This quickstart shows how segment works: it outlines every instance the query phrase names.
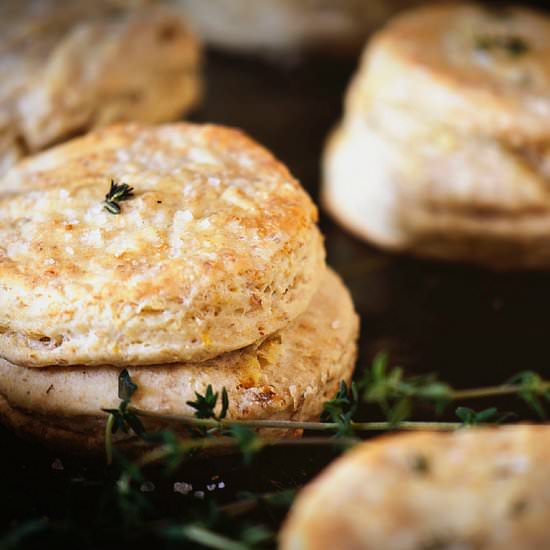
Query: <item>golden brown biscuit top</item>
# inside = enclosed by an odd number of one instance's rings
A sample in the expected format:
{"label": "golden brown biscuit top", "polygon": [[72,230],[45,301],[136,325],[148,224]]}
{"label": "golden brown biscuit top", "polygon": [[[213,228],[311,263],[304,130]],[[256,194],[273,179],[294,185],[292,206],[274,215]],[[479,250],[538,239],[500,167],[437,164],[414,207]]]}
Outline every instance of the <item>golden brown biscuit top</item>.
{"label": "golden brown biscuit top", "polygon": [[316,549],[343,548],[401,550],[416,550],[422,548],[505,550],[547,548],[550,544],[548,521],[550,510],[550,426],[525,426],[464,430],[453,434],[423,433],[385,437],[362,444],[340,459],[304,490],[298,498],[283,533],[283,549]]}
{"label": "golden brown biscuit top", "polygon": [[428,118],[437,118],[460,127],[473,128],[492,134],[515,133],[521,138],[530,139],[548,135],[550,120],[550,18],[544,14],[522,8],[484,8],[475,4],[442,2],[411,11],[399,16],[378,34],[371,43],[364,64],[364,86],[370,96],[385,101],[406,103],[409,109],[419,109]]}
{"label": "golden brown biscuit top", "polygon": [[[322,261],[322,246],[316,226],[317,210],[299,184],[272,155],[236,130],[213,126],[178,124],[155,127],[123,125],[101,130],[29,159],[10,172],[0,183],[0,285],[0,354],[24,363],[43,364],[54,361],[92,363],[130,360],[145,363],[201,358],[246,345],[279,328],[305,308],[317,285],[313,272]],[[103,203],[112,181],[134,187],[133,197],[120,203],[120,215],[111,214]],[[19,352],[2,348],[2,338],[19,334]],[[45,350],[28,339],[36,333],[46,342]],[[76,346],[83,333],[89,336]]]}

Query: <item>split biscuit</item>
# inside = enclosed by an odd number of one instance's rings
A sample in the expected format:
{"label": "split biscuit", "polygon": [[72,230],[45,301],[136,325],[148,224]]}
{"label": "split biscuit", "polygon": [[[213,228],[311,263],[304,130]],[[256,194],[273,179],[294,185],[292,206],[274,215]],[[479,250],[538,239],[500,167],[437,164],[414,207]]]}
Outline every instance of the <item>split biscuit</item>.
{"label": "split biscuit", "polygon": [[[207,361],[145,367],[129,366],[128,371],[139,388],[132,398],[132,405],[147,412],[168,415],[193,415],[193,409],[185,402],[195,399],[195,391],[204,394],[209,383],[217,392],[226,387],[230,403],[228,419],[264,419],[317,420],[324,403],[336,393],[340,380],[349,382],[355,362],[358,322],[349,293],[336,275],[329,270],[324,270],[322,284],[306,311],[279,332],[244,349],[226,353]],[[101,408],[118,408],[117,385],[121,367],[109,366],[92,368],[62,367],[35,369],[18,366],[0,358],[0,419],[19,434],[41,440],[51,447],[72,449],[81,452],[102,450],[106,417]],[[166,428],[182,430],[177,421],[161,423],[143,417],[146,428]],[[123,445],[129,436],[117,432],[115,438]],[[271,430],[266,430],[267,437],[278,433]],[[284,432],[277,435],[294,435]]]}

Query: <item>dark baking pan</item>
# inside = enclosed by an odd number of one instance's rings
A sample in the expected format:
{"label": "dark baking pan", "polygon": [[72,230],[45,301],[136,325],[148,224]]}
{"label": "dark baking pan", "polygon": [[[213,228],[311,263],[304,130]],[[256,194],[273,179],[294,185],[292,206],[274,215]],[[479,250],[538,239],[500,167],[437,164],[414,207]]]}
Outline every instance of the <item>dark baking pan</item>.
{"label": "dark baking pan", "polygon": [[[408,374],[437,372],[442,379],[460,388],[500,383],[519,371],[533,369],[544,375],[550,373],[550,273],[496,273],[458,265],[443,264],[389,255],[355,239],[322,214],[321,224],[326,237],[329,263],[342,275],[351,290],[362,321],[358,375],[380,350],[388,352],[391,362],[402,366]],[[192,119],[240,127],[274,152],[300,180],[316,200],[318,195],[320,156],[326,136],[338,120],[341,110],[341,98],[357,62],[343,59],[311,56],[274,59],[246,59],[209,51],[206,70],[207,89],[205,103]],[[15,532],[12,548],[100,548],[121,547],[120,520],[108,521],[112,504],[105,496],[106,488],[112,487],[112,475],[99,460],[93,462],[49,452],[0,428],[1,491],[3,506],[1,532],[7,533],[17,525],[36,533]],[[143,487],[153,503],[158,523],[186,509],[200,508],[210,495],[220,504],[236,500],[242,491],[273,492],[301,486],[335,457],[335,451],[325,447],[295,448],[262,452],[250,465],[244,465],[240,457],[230,455],[192,461],[167,478],[159,474],[154,484]],[[276,530],[284,512],[256,509],[249,516]],[[513,411],[527,419],[535,417],[516,399],[503,399],[486,404]],[[107,518],[103,532],[94,527],[98,513]],[[132,540],[130,529],[129,541],[138,546],[148,544],[147,539]],[[376,411],[365,410],[361,416],[378,419]],[[429,412],[420,410],[419,418],[431,420]],[[55,528],[43,532],[45,523]],[[191,497],[180,494],[190,489]]]}

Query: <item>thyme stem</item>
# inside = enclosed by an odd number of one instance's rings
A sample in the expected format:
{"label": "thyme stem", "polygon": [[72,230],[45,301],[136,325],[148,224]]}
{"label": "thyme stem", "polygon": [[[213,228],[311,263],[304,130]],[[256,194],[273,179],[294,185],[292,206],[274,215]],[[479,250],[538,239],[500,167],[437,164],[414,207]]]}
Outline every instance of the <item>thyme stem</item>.
{"label": "thyme stem", "polygon": [[111,412],[108,416],[105,428],[105,448],[107,464],[109,465],[112,464],[113,453],[112,436],[112,431],[115,417]]}
{"label": "thyme stem", "polygon": [[[200,419],[192,416],[166,415],[143,410],[130,406],[129,411],[139,416],[172,421],[191,426],[211,428],[228,428],[234,426],[239,426],[258,429],[272,429],[303,430],[325,432],[335,431],[339,424],[328,422],[300,422],[285,420],[230,420]],[[351,422],[351,427],[357,431],[385,431],[390,429],[413,430],[431,430],[448,431],[460,428],[462,424],[458,422],[432,422],[404,421],[396,425],[385,421],[379,422]]]}
{"label": "thyme stem", "polygon": [[[500,396],[519,394],[522,388],[520,385],[512,384],[502,385],[489,387],[460,390],[453,390],[450,394],[449,398],[454,401]],[[540,387],[541,391],[546,391],[550,390],[550,382],[543,382]]]}

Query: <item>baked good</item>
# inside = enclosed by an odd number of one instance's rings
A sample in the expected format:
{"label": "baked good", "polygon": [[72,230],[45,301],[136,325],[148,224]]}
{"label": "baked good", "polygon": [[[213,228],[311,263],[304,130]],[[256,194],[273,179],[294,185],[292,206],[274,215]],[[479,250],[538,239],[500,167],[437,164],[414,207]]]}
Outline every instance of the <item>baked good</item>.
{"label": "baked good", "polygon": [[[350,381],[355,359],[358,322],[349,294],[338,277],[325,269],[321,286],[306,311],[279,332],[244,349],[227,353],[204,362],[146,367],[129,367],[129,372],[139,389],[132,398],[132,405],[147,411],[171,415],[193,414],[186,401],[195,399],[194,391],[204,393],[209,383],[216,391],[227,388],[230,404],[228,419],[275,419],[314,420],[318,418],[324,402],[333,396],[341,380]],[[101,408],[118,408],[117,386],[120,367],[58,367],[35,369],[16,366],[0,358],[0,419],[20,434],[40,439],[52,447],[67,447],[81,451],[100,451],[103,445],[106,417]],[[147,428],[160,426],[148,418],[143,418]],[[121,445],[129,436],[119,433],[115,437]],[[161,426],[178,430],[178,424],[168,422]],[[267,430],[266,435],[273,435],[273,430]]]}
{"label": "baked good", "polygon": [[217,47],[246,52],[296,50],[319,48],[329,51],[354,51],[362,46],[369,32],[378,26],[399,9],[419,4],[422,0],[328,0],[225,0],[207,2],[196,0],[176,0],[203,40]]}
{"label": "baked good", "polygon": [[0,175],[24,156],[88,130],[117,121],[161,122],[175,119],[189,110],[198,100],[200,93],[200,79],[199,75],[200,49],[198,42],[180,13],[159,5],[129,6],[130,2],[110,0],[3,0],[0,4],[0,131]]}
{"label": "baked good", "polygon": [[359,236],[389,249],[438,258],[472,262],[495,268],[548,268],[550,264],[550,203],[548,193],[550,173],[550,40],[550,17],[526,8],[486,8],[470,3],[441,3],[420,8],[399,16],[373,38],[365,52],[361,66],[348,91],[343,122],[330,139],[325,153],[323,202],[328,210],[342,223]]}
{"label": "baked good", "polygon": [[283,528],[280,547],[284,550],[362,549],[407,550],[431,549],[536,550],[550,546],[548,519],[550,512],[550,426],[513,426],[462,430],[453,434],[421,433],[383,437],[361,444],[339,459],[300,493]]}
{"label": "baked good", "polygon": [[[42,367],[52,365],[141,365],[203,360],[247,346],[283,328],[306,309],[324,273],[324,247],[316,224],[317,210],[301,186],[273,156],[239,131],[216,126],[181,124],[159,126],[121,125],[99,130],[21,162],[0,181],[0,356],[19,365]],[[122,203],[119,216],[108,211],[104,199],[112,181],[134,187],[133,197]]]}

